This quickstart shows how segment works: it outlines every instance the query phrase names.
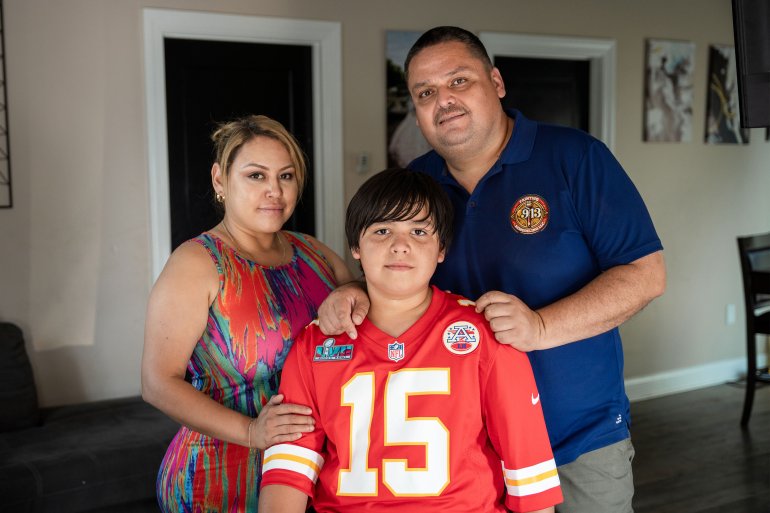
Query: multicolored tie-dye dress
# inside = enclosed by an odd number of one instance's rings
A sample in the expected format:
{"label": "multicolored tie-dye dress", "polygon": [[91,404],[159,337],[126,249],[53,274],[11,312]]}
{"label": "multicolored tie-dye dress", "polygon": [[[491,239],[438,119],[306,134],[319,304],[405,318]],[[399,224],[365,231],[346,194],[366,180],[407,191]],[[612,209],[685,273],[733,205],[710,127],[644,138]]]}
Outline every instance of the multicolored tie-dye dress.
{"label": "multicolored tie-dye dress", "polygon": [[[316,316],[318,307],[335,285],[333,271],[327,262],[302,234],[283,231],[293,250],[290,264],[267,268],[244,258],[214,235],[206,232],[193,240],[206,248],[216,266],[220,281],[220,291],[210,308],[207,327],[193,352],[188,367],[193,386],[224,405],[251,417],[256,417],[271,396],[277,393],[280,373],[295,336]],[[261,452],[203,435],[183,426],[174,437],[162,462],[157,483],[158,500],[162,510],[168,512],[257,512],[258,486],[261,475]]]}

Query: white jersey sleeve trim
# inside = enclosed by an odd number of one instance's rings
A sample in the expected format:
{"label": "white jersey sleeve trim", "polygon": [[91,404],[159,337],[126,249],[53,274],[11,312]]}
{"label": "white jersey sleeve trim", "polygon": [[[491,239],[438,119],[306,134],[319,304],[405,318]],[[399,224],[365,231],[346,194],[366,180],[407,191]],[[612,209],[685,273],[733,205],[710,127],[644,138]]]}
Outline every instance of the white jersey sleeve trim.
{"label": "white jersey sleeve trim", "polygon": [[278,469],[292,471],[302,475],[306,477],[315,483],[324,464],[324,459],[319,453],[303,447],[289,444],[278,444],[269,448],[264,452],[262,473],[264,474],[271,470]]}
{"label": "white jersey sleeve trim", "polygon": [[505,468],[505,463],[501,461],[503,470],[507,493],[512,496],[520,497],[537,494],[560,485],[555,461],[552,459],[532,466],[519,469],[509,469]]}

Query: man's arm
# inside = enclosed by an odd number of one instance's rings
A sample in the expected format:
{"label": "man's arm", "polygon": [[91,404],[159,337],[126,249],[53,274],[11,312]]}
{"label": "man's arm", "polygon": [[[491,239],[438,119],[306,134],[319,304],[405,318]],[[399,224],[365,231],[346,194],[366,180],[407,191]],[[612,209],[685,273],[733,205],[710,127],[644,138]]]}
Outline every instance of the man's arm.
{"label": "man's arm", "polygon": [[304,513],[306,509],[308,497],[302,492],[297,489],[287,486],[274,484],[264,486],[260,492],[258,507],[259,511],[271,513]]}
{"label": "man's arm", "polygon": [[665,264],[662,251],[657,251],[625,265],[621,265],[608,269],[575,293],[537,310],[532,310],[517,297],[497,291],[487,292],[476,301],[476,311],[483,311],[499,342],[510,345],[522,351],[549,349],[600,334],[618,326],[631,317],[664,292],[666,280]]}
{"label": "man's arm", "polygon": [[356,326],[360,325],[368,312],[370,305],[369,298],[365,290],[365,284],[360,281],[352,281],[338,287],[330,293],[320,306],[318,312],[319,326],[324,335],[338,335],[344,332],[352,339],[357,338]]}

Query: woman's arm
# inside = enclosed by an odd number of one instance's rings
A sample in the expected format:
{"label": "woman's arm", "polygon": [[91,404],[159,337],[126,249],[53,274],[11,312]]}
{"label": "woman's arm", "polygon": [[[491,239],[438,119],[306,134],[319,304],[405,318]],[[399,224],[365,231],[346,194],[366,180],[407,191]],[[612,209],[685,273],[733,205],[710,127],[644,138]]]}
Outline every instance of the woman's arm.
{"label": "woman's arm", "polygon": [[184,380],[186,368],[193,351],[207,324],[208,310],[219,290],[219,277],[206,249],[195,243],[189,242],[182,245],[173,253],[152,290],[148,305],[142,361],[142,395],[145,400],[190,429],[226,441],[262,449],[271,444],[296,440],[305,432],[313,431],[313,419],[308,416],[310,409],[304,406],[280,404],[281,396],[274,396],[264,408],[255,422],[249,417],[220,404]]}

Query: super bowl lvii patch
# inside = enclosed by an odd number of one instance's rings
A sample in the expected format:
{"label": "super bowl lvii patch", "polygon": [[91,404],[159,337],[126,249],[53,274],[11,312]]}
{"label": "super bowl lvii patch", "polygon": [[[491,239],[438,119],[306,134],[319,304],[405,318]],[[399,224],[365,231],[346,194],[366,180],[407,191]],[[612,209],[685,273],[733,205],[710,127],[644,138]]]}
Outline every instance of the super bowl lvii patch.
{"label": "super bowl lvii patch", "polygon": [[333,338],[327,338],[322,345],[316,346],[313,361],[317,362],[330,361],[340,361],[351,360],[354,346],[352,344],[336,345],[336,340]]}

